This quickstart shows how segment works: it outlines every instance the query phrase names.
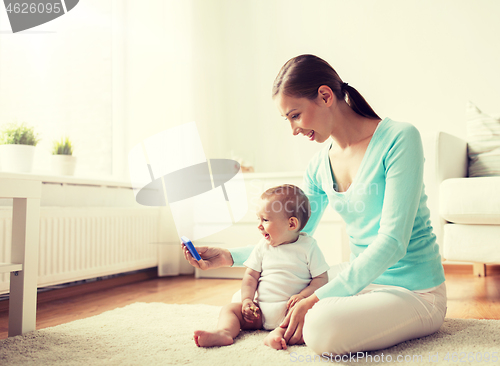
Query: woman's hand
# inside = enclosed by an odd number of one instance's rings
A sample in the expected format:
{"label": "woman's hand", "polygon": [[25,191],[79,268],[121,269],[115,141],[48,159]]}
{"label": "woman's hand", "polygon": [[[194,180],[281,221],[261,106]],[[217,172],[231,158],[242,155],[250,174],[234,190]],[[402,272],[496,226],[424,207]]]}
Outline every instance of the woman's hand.
{"label": "woman's hand", "polygon": [[200,261],[196,261],[189,252],[186,246],[182,242],[182,248],[185,259],[194,267],[204,270],[217,268],[222,267],[231,267],[234,263],[230,252],[228,249],[213,247],[194,247],[202,258]]}
{"label": "woman's hand", "polygon": [[286,328],[287,329],[283,337],[288,345],[300,344],[304,343],[302,332],[304,324],[304,319],[307,312],[319,300],[315,294],[312,295],[300,301],[294,306],[289,310],[285,318],[279,327]]}

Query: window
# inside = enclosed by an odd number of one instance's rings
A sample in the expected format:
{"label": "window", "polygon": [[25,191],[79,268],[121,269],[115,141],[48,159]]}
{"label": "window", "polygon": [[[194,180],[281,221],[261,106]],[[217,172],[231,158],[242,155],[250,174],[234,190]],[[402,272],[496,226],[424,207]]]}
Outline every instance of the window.
{"label": "window", "polygon": [[112,0],[88,0],[80,2],[74,10],[50,22],[23,32],[12,34],[5,10],[0,7],[0,126],[12,122],[23,122],[34,127],[41,140],[37,146],[33,173],[50,173],[50,158],[53,141],[64,136],[70,137],[74,146],[74,154],[77,158],[77,175],[82,176],[102,177],[112,175],[113,161],[113,114],[112,91],[113,85],[112,62]]}

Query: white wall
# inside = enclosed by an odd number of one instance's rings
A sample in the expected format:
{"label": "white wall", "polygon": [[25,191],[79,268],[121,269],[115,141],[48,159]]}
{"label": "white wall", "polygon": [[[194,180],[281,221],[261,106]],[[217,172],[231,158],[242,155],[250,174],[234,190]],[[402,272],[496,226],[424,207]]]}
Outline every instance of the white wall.
{"label": "white wall", "polygon": [[[232,149],[255,161],[256,171],[275,171],[302,170],[313,153],[319,146],[300,137],[292,137],[289,127],[278,114],[270,98],[272,83],[281,66],[290,58],[303,53],[313,53],[329,61],[344,80],[359,90],[380,115],[415,124],[425,137],[441,130],[465,137],[465,103],[471,99],[487,112],[499,113],[500,74],[497,70],[500,63],[500,24],[497,20],[500,13],[500,1],[396,1],[372,1],[303,0],[245,1],[224,0],[214,1],[195,1],[196,42],[206,45],[200,58],[195,60],[195,65],[207,73],[211,72],[211,84],[205,88],[205,103],[218,106],[218,114],[207,115],[201,122],[209,124],[226,138],[216,152],[228,157]],[[222,94],[210,94],[210,89]],[[221,141],[214,136],[212,141]]]}
{"label": "white wall", "polygon": [[191,39],[190,32],[191,10],[188,2],[182,2],[175,0],[148,0],[147,3],[130,0],[120,2],[125,4],[124,35],[124,61],[125,92],[124,107],[126,111],[127,138],[126,147],[132,147],[147,137],[171,127],[191,121],[193,117],[191,112],[185,105],[189,104],[189,99],[186,95],[191,78]]}
{"label": "white wall", "polygon": [[[285,171],[302,171],[310,157],[321,146],[300,136],[292,137],[288,123],[280,117],[270,97],[271,85],[281,66],[290,58],[303,53],[313,53],[329,61],[344,79],[360,91],[380,115],[414,123],[425,137],[441,130],[465,137],[464,106],[468,100],[474,101],[486,112],[499,113],[500,75],[496,70],[499,63],[500,2],[494,0],[384,1],[368,0],[348,1],[334,0],[149,0],[140,2],[129,0],[109,0],[101,3],[89,0],[80,4],[68,14],[44,25],[64,35],[77,29],[75,49],[62,50],[59,42],[49,42],[50,35],[9,34],[5,13],[1,18],[0,51],[2,62],[0,81],[2,96],[0,116],[2,123],[17,117],[49,125],[55,121],[92,119],[98,107],[101,120],[108,115],[113,119],[113,172],[126,178],[126,156],[130,148],[146,137],[170,127],[193,120],[197,122],[207,157],[231,157],[231,152],[252,162],[258,172]],[[99,85],[94,85],[95,95],[91,109],[75,112],[65,108],[87,80],[98,81],[95,64],[98,60],[107,67],[111,65],[111,75],[105,75],[100,79],[112,81],[112,96]],[[102,44],[86,45],[85,38],[103,31]],[[64,80],[57,72],[74,78],[73,89],[63,90]],[[48,76],[55,76],[55,86],[46,83]],[[110,47],[109,34],[112,23],[111,50],[105,51],[104,44]],[[78,73],[70,71],[76,62]]]}
{"label": "white wall", "polygon": [[321,146],[300,136],[293,137],[288,123],[280,117],[270,97],[272,83],[281,66],[289,59],[299,54],[313,53],[327,60],[346,82],[358,89],[380,116],[413,123],[421,131],[426,156],[425,181],[433,225],[441,243],[441,229],[438,224],[437,188],[434,183],[434,135],[441,130],[465,138],[465,105],[470,99],[487,113],[500,114],[500,74],[497,69],[500,64],[500,21],[500,2],[481,0],[425,0],[346,1],[336,0],[261,0],[245,1],[223,0],[193,0],[195,56],[193,62],[197,83],[196,122],[207,127],[208,153],[213,157],[231,157],[232,152],[253,163],[257,172],[290,171],[303,171],[311,157]]}
{"label": "white wall", "polygon": [[[196,120],[207,158],[230,158],[233,153],[253,163],[257,172],[303,171],[310,158],[321,146],[299,136],[293,137],[287,122],[280,117],[270,97],[272,83],[281,66],[289,59],[302,53],[313,53],[329,61],[344,80],[359,90],[379,114],[415,124],[424,136],[428,163],[426,180],[432,182],[432,136],[440,130],[465,137],[465,103],[470,99],[487,113],[498,114],[500,90],[500,40],[500,2],[493,0],[250,0],[86,0],[66,15],[49,23],[43,28],[60,32],[62,43],[50,34],[10,34],[5,12],[0,15],[0,123],[8,122],[15,117],[51,126],[57,121],[58,132],[64,132],[67,120],[79,126],[77,139],[96,152],[95,140],[84,140],[94,131],[85,124],[88,119],[98,124],[111,117],[113,136],[112,167],[114,175],[127,179],[127,154],[132,147],[147,137],[182,123]],[[74,106],[83,87],[96,93],[86,93],[88,109]],[[428,185],[429,198],[435,214],[435,187]],[[88,44],[100,31],[103,35],[98,43]],[[78,47],[62,49],[63,42]],[[109,159],[110,153],[104,149],[103,159]],[[68,38],[73,31],[74,43]],[[71,84],[65,75],[74,79]]]}

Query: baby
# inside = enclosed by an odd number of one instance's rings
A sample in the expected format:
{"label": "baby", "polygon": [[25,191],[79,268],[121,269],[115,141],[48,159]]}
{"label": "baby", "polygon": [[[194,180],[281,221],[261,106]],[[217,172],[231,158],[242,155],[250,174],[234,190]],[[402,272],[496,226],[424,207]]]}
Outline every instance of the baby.
{"label": "baby", "polygon": [[307,197],[300,188],[292,185],[284,185],[269,189],[262,194],[257,212],[259,223],[258,228],[263,237],[256,246],[248,259],[244,264],[247,268],[243,278],[241,290],[241,302],[228,304],[221,310],[216,331],[194,331],[194,339],[197,346],[205,347],[230,345],[241,330],[260,329],[272,330],[263,343],[275,349],[287,349],[284,337],[286,328],[279,327],[288,311],[302,299],[308,297],[316,290],[328,282],[327,272],[329,267],[315,240],[305,233],[301,233],[310,216],[310,205]]}

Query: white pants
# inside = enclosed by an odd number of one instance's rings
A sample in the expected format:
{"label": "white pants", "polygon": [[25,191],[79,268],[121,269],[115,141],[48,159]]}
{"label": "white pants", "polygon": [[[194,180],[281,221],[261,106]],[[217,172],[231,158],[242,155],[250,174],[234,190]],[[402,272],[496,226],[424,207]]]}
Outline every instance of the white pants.
{"label": "white pants", "polygon": [[[396,286],[370,285],[358,294],[350,297],[332,297],[321,300],[306,313],[303,334],[306,345],[319,354],[329,353],[342,355],[351,352],[377,350],[384,349],[404,341],[425,336],[436,332],[443,323],[446,312],[446,288],[444,283],[429,291],[412,291]],[[346,263],[331,268],[329,272],[330,279],[341,271]]]}

